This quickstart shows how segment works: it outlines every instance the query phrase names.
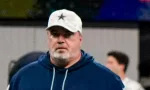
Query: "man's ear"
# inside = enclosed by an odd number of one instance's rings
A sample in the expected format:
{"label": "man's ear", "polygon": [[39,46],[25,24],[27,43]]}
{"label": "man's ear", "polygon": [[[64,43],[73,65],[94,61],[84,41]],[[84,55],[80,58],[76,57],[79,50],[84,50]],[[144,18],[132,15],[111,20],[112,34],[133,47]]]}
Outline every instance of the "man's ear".
{"label": "man's ear", "polygon": [[81,34],[80,39],[81,43],[83,39],[82,35]]}
{"label": "man's ear", "polygon": [[82,35],[80,33],[80,39],[79,37],[80,41],[80,47],[82,45],[83,39]]}
{"label": "man's ear", "polygon": [[82,43],[83,38],[81,33],[79,31],[78,33],[79,33],[80,40]]}
{"label": "man's ear", "polygon": [[124,64],[120,64],[121,71],[122,69],[124,72],[125,66]]}

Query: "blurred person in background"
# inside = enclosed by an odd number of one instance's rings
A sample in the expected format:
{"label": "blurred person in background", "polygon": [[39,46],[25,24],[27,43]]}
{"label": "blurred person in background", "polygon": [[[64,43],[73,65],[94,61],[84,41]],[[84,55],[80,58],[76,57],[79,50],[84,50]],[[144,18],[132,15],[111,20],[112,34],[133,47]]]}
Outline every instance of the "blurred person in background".
{"label": "blurred person in background", "polygon": [[8,74],[9,72],[8,79],[8,83],[9,83],[11,79],[15,74],[15,73],[21,69],[23,67],[29,64],[30,63],[31,63],[37,60],[41,55],[46,54],[44,52],[40,51],[34,51],[32,52],[26,53],[26,54],[22,56],[16,61],[14,61],[14,60],[10,62],[8,68],[9,66],[9,68],[8,72],[9,70]]}
{"label": "blurred person in background", "polygon": [[20,71],[15,74],[10,82],[10,86],[8,90],[123,90],[124,85],[123,84],[119,76],[118,76],[102,65],[98,63],[95,62],[93,57],[85,52],[85,51],[81,50],[82,40],[83,40],[82,35],[82,23],[81,19],[77,14],[72,11],[64,9],[60,9],[62,10],[57,10],[52,13],[49,18],[48,25],[46,29],[48,42],[48,46],[49,50],[46,54],[42,56],[35,62],[26,66],[20,70]]}
{"label": "blurred person in background", "polygon": [[124,90],[144,90],[144,89],[141,85],[141,84],[136,81],[135,81],[131,79],[127,76],[126,77],[126,73],[128,66],[129,62],[129,58],[128,55],[122,52],[118,51],[112,51],[108,52],[107,56],[106,67],[108,67],[108,68],[119,76],[120,76],[121,80],[122,80],[125,87]]}

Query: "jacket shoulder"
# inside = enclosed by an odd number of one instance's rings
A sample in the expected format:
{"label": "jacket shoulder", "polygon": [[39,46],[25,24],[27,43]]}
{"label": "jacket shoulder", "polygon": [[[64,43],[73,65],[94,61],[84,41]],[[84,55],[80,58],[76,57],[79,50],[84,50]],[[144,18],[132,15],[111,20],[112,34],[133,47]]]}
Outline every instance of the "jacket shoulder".
{"label": "jacket shoulder", "polygon": [[118,75],[117,75],[110,70],[108,68],[101,64],[96,62],[93,62],[93,67],[98,70],[98,72],[102,73],[103,71],[104,74],[113,75],[118,77]]}
{"label": "jacket shoulder", "polygon": [[36,72],[40,66],[38,62],[39,61],[34,61],[36,62],[33,62],[25,66],[20,69],[18,69],[20,70],[16,72],[14,76],[13,76],[11,81],[12,81],[26,75],[32,73],[34,69],[34,72]]}
{"label": "jacket shoulder", "polygon": [[114,73],[106,67],[103,65],[99,63],[95,62],[93,62],[92,67],[95,68],[96,71],[93,72],[102,78],[104,78],[106,81],[108,85],[108,87],[113,88],[114,86],[114,89],[118,90],[122,90],[124,87],[124,83],[123,85],[122,81],[119,76]]}

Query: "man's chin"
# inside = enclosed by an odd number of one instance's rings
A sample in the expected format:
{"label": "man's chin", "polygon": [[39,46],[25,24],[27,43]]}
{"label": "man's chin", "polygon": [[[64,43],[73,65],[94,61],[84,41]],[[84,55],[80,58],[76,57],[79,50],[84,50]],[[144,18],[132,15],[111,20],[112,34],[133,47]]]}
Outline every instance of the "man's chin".
{"label": "man's chin", "polygon": [[60,53],[57,52],[55,53],[54,54],[55,59],[56,58],[69,59],[70,55],[68,53],[62,52],[58,52]]}

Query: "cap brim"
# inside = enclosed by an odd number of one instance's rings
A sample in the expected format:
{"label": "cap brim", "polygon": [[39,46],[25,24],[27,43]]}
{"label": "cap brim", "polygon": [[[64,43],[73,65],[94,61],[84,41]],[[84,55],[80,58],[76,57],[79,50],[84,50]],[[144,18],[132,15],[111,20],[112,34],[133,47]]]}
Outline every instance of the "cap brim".
{"label": "cap brim", "polygon": [[48,30],[53,27],[55,26],[59,26],[64,28],[68,30],[69,31],[75,33],[73,32],[78,32],[75,30],[73,30],[65,25],[58,24],[54,24],[49,26],[45,29]]}

